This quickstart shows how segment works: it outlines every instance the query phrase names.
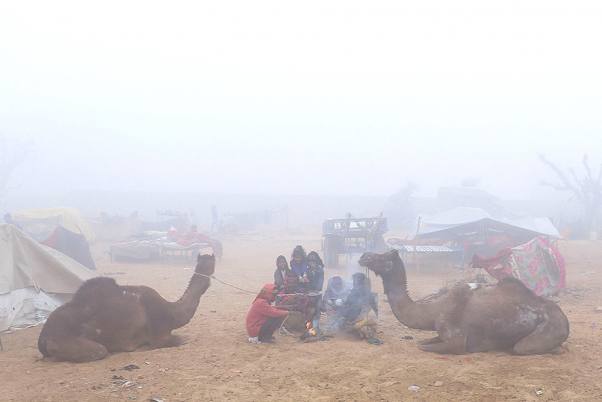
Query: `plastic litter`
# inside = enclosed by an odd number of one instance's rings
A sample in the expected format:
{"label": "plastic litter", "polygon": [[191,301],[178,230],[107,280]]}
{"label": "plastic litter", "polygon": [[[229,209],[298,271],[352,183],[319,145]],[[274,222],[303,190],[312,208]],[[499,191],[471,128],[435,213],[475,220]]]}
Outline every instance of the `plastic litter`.
{"label": "plastic litter", "polygon": [[415,385],[412,385],[408,387],[408,390],[412,392],[418,392],[421,388],[419,386]]}

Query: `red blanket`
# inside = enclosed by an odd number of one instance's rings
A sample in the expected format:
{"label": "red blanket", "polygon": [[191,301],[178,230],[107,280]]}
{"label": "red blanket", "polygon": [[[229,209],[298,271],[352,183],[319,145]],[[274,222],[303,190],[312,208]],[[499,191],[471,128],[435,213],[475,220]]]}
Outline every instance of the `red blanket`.
{"label": "red blanket", "polygon": [[520,280],[538,295],[553,295],[566,286],[566,279],[565,262],[556,245],[544,237],[537,237],[527,243],[500,251],[495,257],[486,259],[475,255],[472,262],[473,268],[482,268],[498,280],[511,276]]}

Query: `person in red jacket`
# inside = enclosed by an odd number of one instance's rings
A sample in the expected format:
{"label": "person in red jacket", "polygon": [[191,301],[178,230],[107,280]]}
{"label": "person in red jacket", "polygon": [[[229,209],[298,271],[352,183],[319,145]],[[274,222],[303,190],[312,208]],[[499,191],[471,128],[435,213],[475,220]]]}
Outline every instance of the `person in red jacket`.
{"label": "person in red jacket", "polygon": [[275,284],[265,284],[254,301],[246,317],[246,327],[250,343],[274,342],[273,334],[282,324],[284,320],[288,315],[288,311],[277,308],[270,304],[274,302],[277,290]]}

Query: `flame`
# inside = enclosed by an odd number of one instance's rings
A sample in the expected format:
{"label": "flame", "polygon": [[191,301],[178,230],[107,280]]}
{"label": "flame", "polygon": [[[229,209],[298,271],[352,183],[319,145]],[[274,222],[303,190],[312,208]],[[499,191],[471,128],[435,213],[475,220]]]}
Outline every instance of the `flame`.
{"label": "flame", "polygon": [[311,336],[316,336],[317,334],[317,332],[313,326],[311,321],[307,321],[306,323],[307,333]]}

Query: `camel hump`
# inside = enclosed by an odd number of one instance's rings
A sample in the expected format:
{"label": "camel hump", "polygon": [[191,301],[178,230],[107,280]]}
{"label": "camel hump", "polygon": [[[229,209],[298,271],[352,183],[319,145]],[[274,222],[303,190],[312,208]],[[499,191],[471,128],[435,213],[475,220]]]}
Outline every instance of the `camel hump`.
{"label": "camel hump", "polygon": [[120,288],[113,278],[103,277],[97,277],[88,280],[81,285],[74,295],[72,301],[78,304],[86,304],[89,302],[93,303],[120,294]]}
{"label": "camel hump", "polygon": [[452,297],[458,300],[465,300],[472,296],[473,292],[469,285],[465,283],[455,285],[451,290],[450,293],[450,297]]}
{"label": "camel hump", "polygon": [[473,292],[467,284],[460,284],[455,286],[450,290],[448,298],[446,300],[446,312],[444,318],[445,322],[460,322],[464,313],[467,303],[473,295]]}

